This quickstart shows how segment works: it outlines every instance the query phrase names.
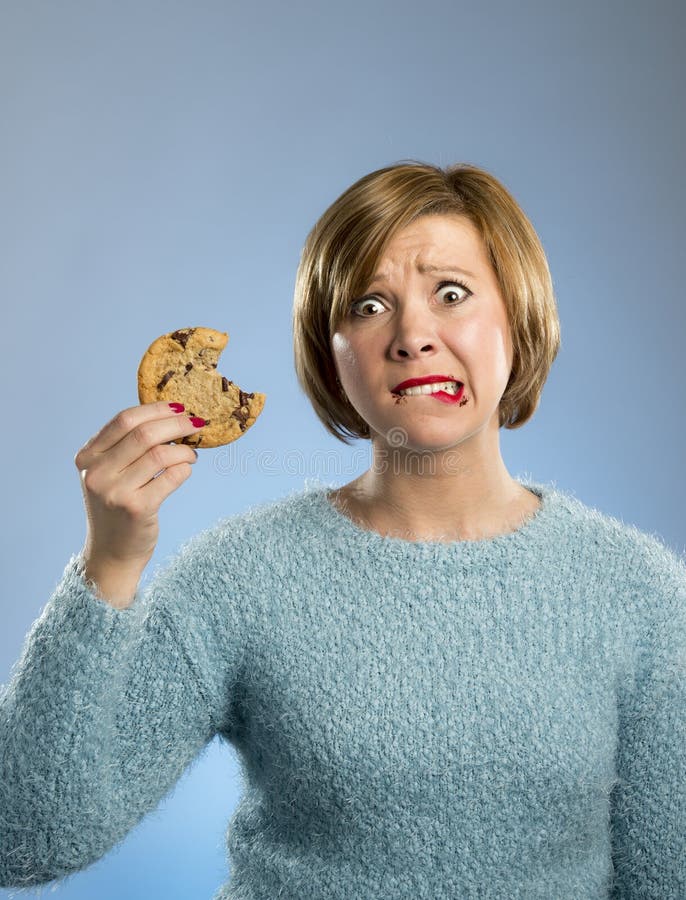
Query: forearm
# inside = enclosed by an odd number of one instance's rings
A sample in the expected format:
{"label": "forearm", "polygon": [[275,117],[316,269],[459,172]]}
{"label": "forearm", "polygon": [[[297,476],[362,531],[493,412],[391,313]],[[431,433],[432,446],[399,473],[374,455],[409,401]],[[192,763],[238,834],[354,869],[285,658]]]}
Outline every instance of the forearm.
{"label": "forearm", "polygon": [[[205,534],[189,544],[166,571],[160,574],[128,609],[100,601],[84,579],[83,556],[73,556],[55,593],[30,632],[12,679],[0,697],[0,886],[17,887],[43,883],[87,867],[123,838],[168,793],[190,763],[230,718],[228,701],[238,677],[243,656],[243,606],[232,598],[209,553]],[[209,576],[202,592],[196,589],[202,566]],[[115,582],[115,595],[121,597],[123,581]]]}
{"label": "forearm", "polygon": [[11,886],[38,884],[72,871],[98,857],[98,846],[82,847],[83,816],[102,806],[103,798],[96,795],[106,774],[104,753],[115,710],[116,673],[125,662],[133,628],[133,611],[112,609],[89,598],[79,580],[74,563],[70,563],[69,571],[27,637],[16,671],[0,697],[0,756],[3,765],[0,786],[0,885]]}
{"label": "forearm", "polygon": [[84,577],[96,596],[116,609],[125,609],[133,605],[145,564],[127,565],[89,555],[85,550],[82,554]]}

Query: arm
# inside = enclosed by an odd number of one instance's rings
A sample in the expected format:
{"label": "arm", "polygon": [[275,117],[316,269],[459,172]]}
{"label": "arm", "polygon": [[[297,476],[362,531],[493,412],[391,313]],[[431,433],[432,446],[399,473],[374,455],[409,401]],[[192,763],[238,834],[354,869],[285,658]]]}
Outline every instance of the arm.
{"label": "arm", "polygon": [[686,568],[673,552],[655,542],[641,564],[642,600],[647,608],[642,613],[636,671],[631,682],[623,686],[619,698],[619,739],[617,755],[618,782],[613,793],[611,825],[615,879],[611,896],[615,900],[681,900],[686,897]]}
{"label": "arm", "polygon": [[205,543],[196,537],[128,608],[116,609],[98,598],[84,578],[82,559],[73,556],[54,594],[29,633],[11,681],[0,696],[0,886],[37,885],[79,871],[103,856],[167,795],[187,767],[217,732],[226,711],[223,697],[240,658],[238,622],[231,617],[237,608],[225,601],[222,612],[228,623],[229,644],[220,641],[215,591],[222,592],[222,582],[212,566]]}

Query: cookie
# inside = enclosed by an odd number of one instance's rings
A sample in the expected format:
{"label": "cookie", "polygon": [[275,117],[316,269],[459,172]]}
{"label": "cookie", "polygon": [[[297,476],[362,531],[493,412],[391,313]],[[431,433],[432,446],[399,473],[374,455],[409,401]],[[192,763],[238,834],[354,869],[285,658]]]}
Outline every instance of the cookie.
{"label": "cookie", "polygon": [[139,402],[147,403],[163,400],[183,402],[186,415],[203,417],[207,424],[195,434],[184,437],[180,442],[199,448],[217,447],[234,441],[253,425],[263,408],[266,397],[263,393],[254,392],[248,393],[216,371],[219,356],[228,343],[228,334],[204,327],[182,329],[160,336],[149,347],[141,359],[137,373]]}

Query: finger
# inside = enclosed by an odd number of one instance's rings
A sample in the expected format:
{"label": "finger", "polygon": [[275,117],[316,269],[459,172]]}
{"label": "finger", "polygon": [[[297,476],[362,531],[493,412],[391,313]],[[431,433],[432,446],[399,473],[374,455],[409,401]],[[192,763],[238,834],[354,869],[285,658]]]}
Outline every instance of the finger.
{"label": "finger", "polygon": [[188,445],[163,443],[156,445],[141,457],[130,464],[118,475],[115,489],[123,494],[134,492],[146,485],[153,479],[160,476],[163,471],[175,466],[185,464],[194,465],[197,459],[197,451]]}
{"label": "finger", "polygon": [[167,444],[172,441],[178,442],[188,435],[197,433],[199,427],[205,427],[202,419],[182,415],[178,417],[166,417],[145,421],[126,434],[119,442],[104,453],[98,455],[90,466],[94,470],[100,470],[107,482],[118,478],[127,467],[150,451],[155,446]]}
{"label": "finger", "polygon": [[167,401],[156,401],[156,402],[134,406],[121,411],[107,423],[80,448],[75,457],[75,463],[79,469],[87,468],[100,455],[119,443],[122,439],[136,427],[146,422],[162,419],[174,420],[184,413],[183,404],[171,404]]}
{"label": "finger", "polygon": [[197,418],[191,418],[183,415],[173,419],[166,417],[162,419],[145,422],[135,428],[124,437],[118,444],[111,448],[107,455],[107,468],[117,479],[133,463],[142,458],[152,450],[158,447],[168,445],[173,441],[178,443],[185,437],[196,432],[204,426],[204,420]]}
{"label": "finger", "polygon": [[138,489],[137,493],[141,499],[141,505],[151,511],[157,510],[166,498],[192,475],[192,464],[184,462],[166,468],[163,472]]}

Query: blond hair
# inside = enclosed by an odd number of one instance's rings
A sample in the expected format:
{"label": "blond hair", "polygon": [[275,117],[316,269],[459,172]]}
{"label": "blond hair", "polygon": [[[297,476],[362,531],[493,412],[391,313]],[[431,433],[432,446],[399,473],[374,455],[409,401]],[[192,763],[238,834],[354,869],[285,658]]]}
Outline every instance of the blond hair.
{"label": "blond hair", "polygon": [[512,195],[493,175],[476,166],[460,163],[444,168],[412,160],[384,167],[362,177],[340,195],[321,216],[306,238],[296,276],[293,312],[294,357],[297,379],[327,431],[348,444],[351,438],[370,438],[369,427],[348,401],[338,381],[330,340],[346,313],[349,301],[364,292],[391,237],[417,217],[432,214],[458,214],[470,220],[481,236],[505,304],[512,338],[513,364],[509,380],[499,404],[499,425],[509,429],[519,428],[533,416],[550,369],[560,347],[560,327],[551,275],[543,247],[533,226]]}

